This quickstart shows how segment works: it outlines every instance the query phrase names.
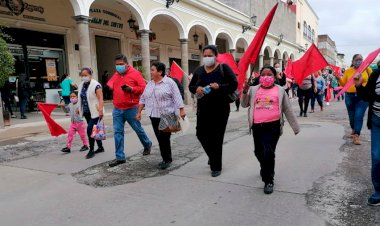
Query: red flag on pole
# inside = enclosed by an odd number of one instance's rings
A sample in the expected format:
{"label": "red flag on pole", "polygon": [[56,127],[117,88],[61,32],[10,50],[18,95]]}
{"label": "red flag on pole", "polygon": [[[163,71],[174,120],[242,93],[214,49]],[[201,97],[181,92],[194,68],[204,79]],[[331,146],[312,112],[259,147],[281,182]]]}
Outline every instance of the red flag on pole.
{"label": "red flag on pole", "polygon": [[179,81],[182,85],[182,80],[185,73],[178,64],[174,61],[173,62],[170,69],[170,76],[179,80]]}
{"label": "red flag on pole", "polygon": [[[380,52],[380,48],[370,53],[360,66],[354,73],[354,75],[358,73],[358,74],[362,74],[375,59]],[[353,75],[347,82],[346,84],[337,95],[336,94],[335,100],[337,100],[337,98],[345,92],[346,92],[348,88],[352,86],[354,83],[353,79],[354,77]]]}
{"label": "red flag on pole", "polygon": [[287,78],[293,78],[292,71],[292,66],[293,62],[292,62],[291,58],[288,58],[286,67],[284,72]]}
{"label": "red flag on pole", "polygon": [[259,54],[264,41],[275,13],[278,5],[278,2],[271,10],[265,19],[255,35],[255,36],[251,43],[239,62],[238,68],[240,73],[238,77],[238,90],[242,89],[246,79],[246,73],[250,64],[255,63]]}
{"label": "red flag on pole", "polygon": [[330,66],[336,75],[341,75],[341,68],[335,65],[330,64]]}
{"label": "red flag on pole", "polygon": [[329,65],[328,63],[315,45],[314,42],[311,46],[301,58],[293,63],[292,66],[292,74],[296,82],[300,85],[302,85],[303,80],[308,76],[321,69]]}
{"label": "red flag on pole", "polygon": [[330,101],[331,97],[331,88],[329,84],[326,90],[327,94],[326,92],[326,97],[325,101],[328,102]]}
{"label": "red flag on pole", "polygon": [[225,54],[218,54],[217,60],[219,63],[223,63],[228,65],[233,71],[235,74],[239,74],[239,70],[235,60],[234,59],[232,55],[233,54],[227,53],[223,53]]}
{"label": "red flag on pole", "polygon": [[50,115],[51,113],[58,105],[56,104],[38,103],[37,106],[38,108],[42,113],[44,117],[49,129],[52,136],[58,136],[62,134],[66,134],[67,132],[58,124],[52,119]]}

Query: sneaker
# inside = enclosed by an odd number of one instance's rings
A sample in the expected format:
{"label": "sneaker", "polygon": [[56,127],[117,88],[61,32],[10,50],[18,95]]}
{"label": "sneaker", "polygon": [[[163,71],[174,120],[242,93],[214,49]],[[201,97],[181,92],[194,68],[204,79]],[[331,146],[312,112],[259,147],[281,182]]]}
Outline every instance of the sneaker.
{"label": "sneaker", "polygon": [[303,113],[303,111],[301,111],[299,116],[302,117]]}
{"label": "sneaker", "polygon": [[86,145],[82,146],[80,150],[79,151],[81,152],[86,151],[90,148]]}
{"label": "sneaker", "polygon": [[307,117],[307,113],[305,111],[303,115],[305,117]]}
{"label": "sneaker", "polygon": [[314,113],[314,109],[313,109],[308,113]]}
{"label": "sneaker", "polygon": [[103,147],[100,147],[96,150],[95,150],[94,154],[97,154],[105,151]]}
{"label": "sneaker", "polygon": [[145,148],[144,147],[143,156],[148,155],[151,153],[152,143],[151,143],[149,147]]}
{"label": "sneaker", "polygon": [[94,157],[95,156],[95,152],[92,150],[91,150],[87,153],[86,158],[87,159],[89,159]]}
{"label": "sneaker", "polygon": [[361,145],[361,143],[359,135],[355,134],[353,136],[353,143],[356,145]]}
{"label": "sneaker", "polygon": [[68,147],[64,147],[66,148],[61,149],[61,152],[66,153],[70,153],[71,151]]}
{"label": "sneaker", "polygon": [[370,197],[367,202],[367,205],[372,206],[380,206],[380,199],[375,199],[371,197]]}
{"label": "sneaker", "polygon": [[330,105],[328,101],[326,104],[328,107]]}
{"label": "sneaker", "polygon": [[23,115],[22,114],[21,119],[27,119],[27,116]]}
{"label": "sneaker", "polygon": [[211,176],[213,177],[217,177],[221,175],[221,171],[211,171]]}
{"label": "sneaker", "polygon": [[273,183],[266,183],[264,187],[264,192],[265,194],[269,194],[273,193],[273,185],[274,187]]}
{"label": "sneaker", "polygon": [[110,168],[111,167],[114,167],[119,165],[122,164],[126,163],[126,160],[118,160],[116,159],[112,161],[108,164]]}
{"label": "sneaker", "polygon": [[17,116],[15,115],[11,115],[11,118],[17,118]]}
{"label": "sneaker", "polygon": [[163,161],[158,164],[158,165],[161,170],[164,170],[167,169],[169,166],[170,168],[171,162],[167,162]]}

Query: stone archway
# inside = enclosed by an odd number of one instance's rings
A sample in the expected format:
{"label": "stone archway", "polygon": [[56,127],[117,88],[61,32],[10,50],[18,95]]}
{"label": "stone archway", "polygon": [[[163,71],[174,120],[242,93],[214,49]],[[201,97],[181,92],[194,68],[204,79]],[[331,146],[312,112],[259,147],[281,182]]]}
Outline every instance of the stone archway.
{"label": "stone archway", "polygon": [[221,53],[229,52],[232,49],[234,49],[234,44],[232,38],[232,34],[231,36],[230,32],[225,29],[219,29],[216,33],[215,38],[216,36],[215,44],[218,48],[218,51]]}

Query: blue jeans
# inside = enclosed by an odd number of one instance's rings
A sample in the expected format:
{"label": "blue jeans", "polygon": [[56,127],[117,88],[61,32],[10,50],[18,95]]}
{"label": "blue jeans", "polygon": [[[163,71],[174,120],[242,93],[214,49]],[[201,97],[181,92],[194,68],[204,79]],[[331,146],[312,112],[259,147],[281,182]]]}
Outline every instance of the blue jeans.
{"label": "blue jeans", "polygon": [[372,198],[380,200],[380,138],[379,140],[380,134],[380,117],[374,114],[373,114],[371,118],[371,152],[372,164],[371,173],[372,181],[374,188],[375,192],[372,196]]}
{"label": "blue jeans", "polygon": [[346,99],[345,97],[345,102],[348,113],[350,125],[352,130],[353,130],[354,134],[360,135],[361,130],[363,125],[363,121],[365,113],[368,107],[368,102],[366,102],[360,99],[356,94],[357,93],[345,93]]}
{"label": "blue jeans", "polygon": [[311,110],[314,110],[315,105],[315,101],[316,99],[320,107],[323,107],[323,94],[318,94],[321,92],[316,92],[318,93],[313,93],[311,99]]}
{"label": "blue jeans", "polygon": [[21,116],[24,116],[26,111],[26,106],[28,102],[29,97],[26,96],[24,97],[20,100],[20,110]]}
{"label": "blue jeans", "polygon": [[116,160],[124,160],[126,159],[124,151],[124,127],[126,120],[128,123],[136,133],[141,142],[145,148],[149,148],[152,144],[141,125],[140,121],[136,120],[137,107],[125,110],[121,110],[116,108],[113,109],[113,120],[114,134],[115,148]]}

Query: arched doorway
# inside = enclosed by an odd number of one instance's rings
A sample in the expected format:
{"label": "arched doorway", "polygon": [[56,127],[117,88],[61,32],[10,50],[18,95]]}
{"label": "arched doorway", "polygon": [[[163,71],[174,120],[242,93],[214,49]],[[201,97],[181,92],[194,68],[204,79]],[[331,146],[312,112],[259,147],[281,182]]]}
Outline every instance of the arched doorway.
{"label": "arched doorway", "polygon": [[219,30],[216,34],[217,34],[216,36],[215,45],[217,46],[219,53],[223,53],[228,52],[235,47],[233,47],[233,42],[231,36],[228,31],[223,30]]}
{"label": "arched doorway", "polygon": [[272,58],[273,54],[272,56],[272,51],[270,47],[269,46],[265,47],[264,52],[264,65],[262,66],[269,65],[274,66],[272,65],[271,64],[271,59],[274,59]]}
{"label": "arched doorway", "polygon": [[201,63],[202,54],[202,50],[204,46],[209,44],[209,40],[212,40],[211,34],[209,30],[205,24],[196,21],[190,24],[194,24],[189,28],[188,37],[189,59],[189,73],[192,73]]}

